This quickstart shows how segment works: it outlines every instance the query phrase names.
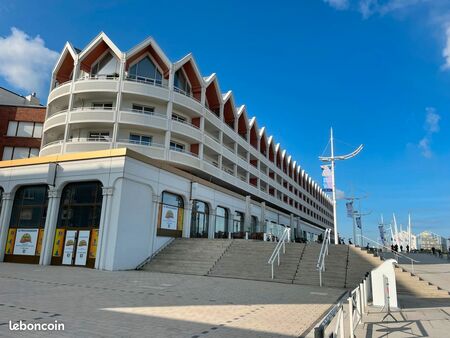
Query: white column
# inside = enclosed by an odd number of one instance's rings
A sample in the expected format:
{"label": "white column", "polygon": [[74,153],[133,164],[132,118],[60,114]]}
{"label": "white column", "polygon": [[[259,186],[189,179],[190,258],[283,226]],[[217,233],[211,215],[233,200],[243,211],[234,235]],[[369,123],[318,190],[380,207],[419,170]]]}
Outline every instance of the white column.
{"label": "white column", "polygon": [[10,217],[11,217],[12,207],[13,203],[11,193],[3,192],[2,197],[2,208],[0,216],[0,262],[4,261],[4,256],[6,244],[8,233]]}
{"label": "white column", "polygon": [[105,268],[106,262],[107,247],[108,239],[108,234],[111,211],[112,198],[114,187],[102,187],[102,193],[103,197],[102,206],[101,217],[99,227],[99,235],[98,242],[99,244],[97,249],[95,267],[96,268],[101,270]]}
{"label": "white column", "polygon": [[265,218],[266,204],[263,200],[263,202],[261,202],[261,207],[260,205],[261,211],[259,223],[261,232],[262,231],[264,232],[267,230],[264,228],[265,224]]}
{"label": "white column", "polygon": [[50,187],[48,191],[48,202],[46,222],[45,221],[43,243],[40,258],[39,265],[50,265],[51,261],[54,238],[57,224],[57,220],[61,197],[58,192],[58,189],[54,187]]}
{"label": "white column", "polygon": [[113,110],[114,117],[114,121],[112,137],[112,141],[110,147],[112,148],[116,148],[118,139],[119,125],[119,116],[122,103],[122,85],[125,74],[125,64],[126,62],[125,55],[123,55],[120,61],[120,66],[118,84],[118,91],[116,95],[116,106],[114,112]]}
{"label": "white column", "polygon": [[246,196],[245,201],[245,206],[246,206],[245,210],[244,225],[244,229],[250,229],[251,221],[251,196]]}
{"label": "white column", "polygon": [[211,208],[211,211],[208,217],[209,221],[208,234],[208,238],[210,239],[214,239],[215,227],[215,222],[216,208]]}

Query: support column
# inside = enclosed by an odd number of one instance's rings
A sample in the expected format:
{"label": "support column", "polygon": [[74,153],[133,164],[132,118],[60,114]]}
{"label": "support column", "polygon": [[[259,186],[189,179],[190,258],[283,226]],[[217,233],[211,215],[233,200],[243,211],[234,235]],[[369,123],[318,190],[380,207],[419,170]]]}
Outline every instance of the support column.
{"label": "support column", "polygon": [[215,229],[215,222],[216,208],[211,208],[211,212],[208,218],[209,219],[208,236],[209,239],[214,239]]}
{"label": "support column", "polygon": [[107,247],[108,241],[109,235],[108,237],[109,226],[111,211],[112,198],[114,187],[102,187],[102,196],[103,194],[101,217],[99,227],[99,236],[98,241],[99,245],[97,249],[96,257],[95,268],[101,270],[105,269],[106,261]]}
{"label": "support column", "polygon": [[251,196],[246,196],[245,201],[245,210],[244,225],[244,229],[250,229],[251,223]]}
{"label": "support column", "polygon": [[266,203],[263,201],[260,206],[261,210],[260,218],[259,223],[261,233],[262,232],[266,232],[265,225],[265,221]]}
{"label": "support column", "polygon": [[4,259],[5,250],[8,233],[9,225],[12,209],[13,203],[11,193],[3,192],[2,197],[2,208],[0,216],[0,261],[1,263]]}
{"label": "support column", "polygon": [[294,215],[292,214],[290,214],[290,236],[289,241],[293,240],[294,238],[295,240],[294,233],[295,224],[294,221]]}
{"label": "support column", "polygon": [[61,197],[59,193],[57,188],[53,187],[49,187],[48,194],[48,200],[47,215],[45,224],[44,229],[44,233],[42,249],[39,262],[40,265],[50,265],[51,261],[54,238],[57,224],[57,220],[59,208]]}

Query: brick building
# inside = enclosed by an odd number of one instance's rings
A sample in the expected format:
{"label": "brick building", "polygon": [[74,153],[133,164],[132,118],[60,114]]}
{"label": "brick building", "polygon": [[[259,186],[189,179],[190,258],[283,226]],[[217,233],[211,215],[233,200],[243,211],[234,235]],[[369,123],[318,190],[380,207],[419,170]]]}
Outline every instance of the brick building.
{"label": "brick building", "polygon": [[41,143],[42,126],[45,118],[46,107],[41,105],[36,97],[32,94],[25,97],[0,87],[0,159],[5,160],[18,159],[38,156]]}

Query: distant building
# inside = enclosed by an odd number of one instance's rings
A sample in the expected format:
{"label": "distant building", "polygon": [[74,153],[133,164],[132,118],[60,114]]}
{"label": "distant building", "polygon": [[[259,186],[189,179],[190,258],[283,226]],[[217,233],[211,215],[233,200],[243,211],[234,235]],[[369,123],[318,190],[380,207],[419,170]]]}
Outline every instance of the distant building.
{"label": "distant building", "polygon": [[406,231],[402,231],[398,232],[398,240],[399,246],[403,246],[403,249],[406,250],[406,246],[408,245],[410,245],[410,250],[417,250],[417,236],[411,233],[411,243],[409,244],[409,233]]}
{"label": "distant building", "polygon": [[40,104],[34,93],[27,96],[22,96],[4,88],[0,87],[0,159],[5,160],[20,159],[38,156],[40,147],[43,123],[45,119],[46,107]]}
{"label": "distant building", "polygon": [[420,250],[430,250],[434,247],[437,250],[447,251],[447,242],[445,238],[441,236],[434,233],[427,231],[423,231],[425,232],[420,233],[418,237],[418,245]]}

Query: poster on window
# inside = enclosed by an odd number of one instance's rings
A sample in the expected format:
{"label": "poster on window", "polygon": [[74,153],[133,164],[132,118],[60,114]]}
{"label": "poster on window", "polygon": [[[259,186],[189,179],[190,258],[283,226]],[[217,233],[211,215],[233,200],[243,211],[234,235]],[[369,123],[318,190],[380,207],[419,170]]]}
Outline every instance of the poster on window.
{"label": "poster on window", "polygon": [[17,229],[13,255],[30,255],[34,256],[35,255],[38,236],[38,229]]}
{"label": "poster on window", "polygon": [[86,231],[79,231],[78,236],[76,253],[75,258],[75,265],[85,266],[88,254],[88,247],[89,243],[90,231],[88,230]]}
{"label": "poster on window", "polygon": [[76,235],[77,231],[67,231],[65,240],[64,244],[63,257],[62,264],[65,265],[71,265],[74,252],[76,237]]}
{"label": "poster on window", "polygon": [[178,211],[178,207],[167,205],[162,205],[161,222],[161,227],[162,229],[173,230],[177,230]]}

